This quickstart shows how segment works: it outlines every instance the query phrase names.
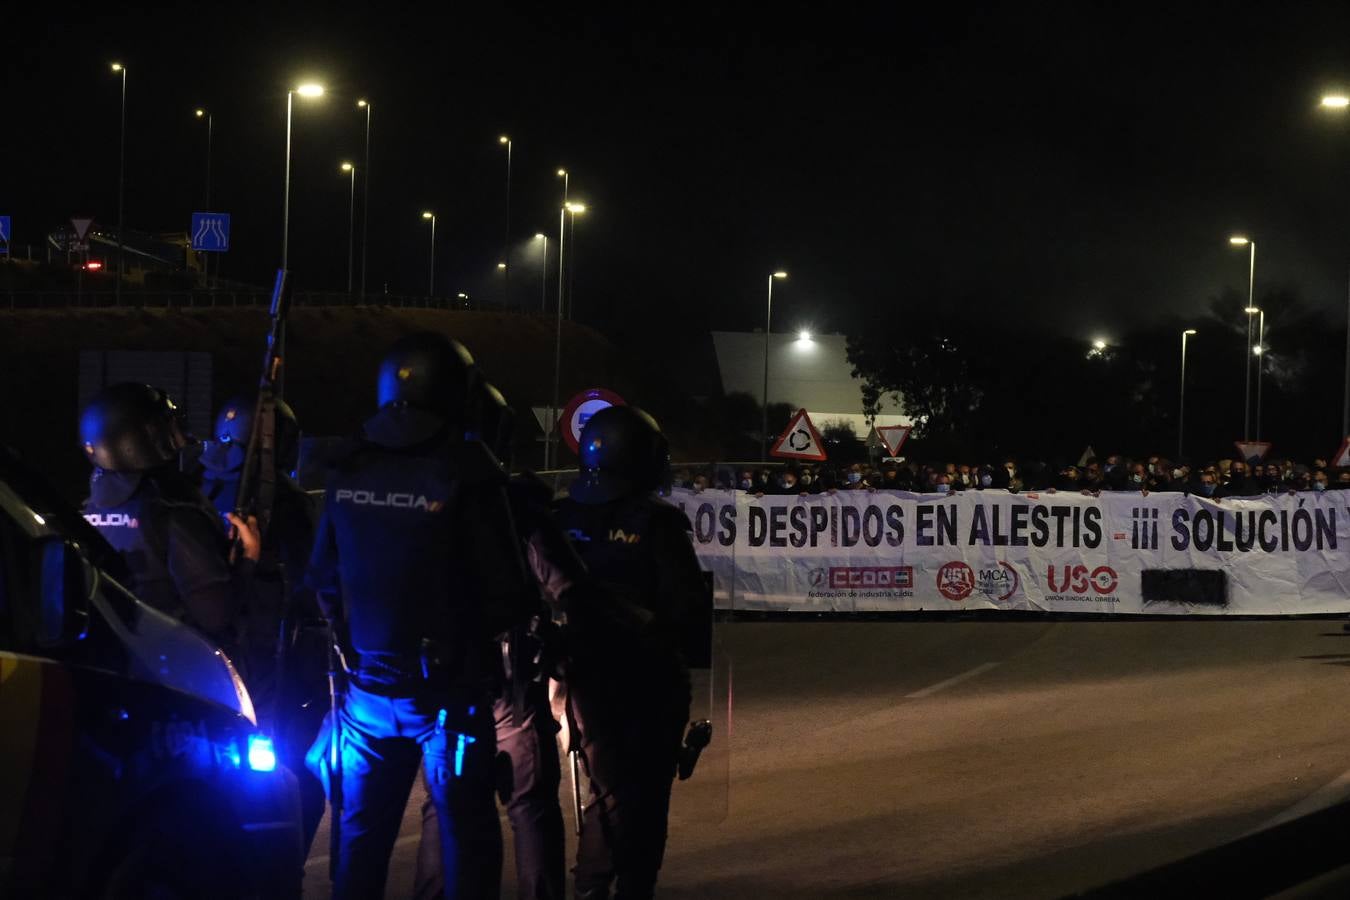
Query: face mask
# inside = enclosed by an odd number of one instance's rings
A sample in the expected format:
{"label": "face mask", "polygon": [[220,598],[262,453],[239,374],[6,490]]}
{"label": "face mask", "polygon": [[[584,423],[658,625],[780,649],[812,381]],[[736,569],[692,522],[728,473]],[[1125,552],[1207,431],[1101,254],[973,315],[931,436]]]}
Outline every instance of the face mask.
{"label": "face mask", "polygon": [[1313,490],[1319,492],[1325,490],[1327,486],[1325,482],[1313,482],[1312,487]]}
{"label": "face mask", "polygon": [[980,478],[980,485],[983,487],[989,487],[992,483],[992,476],[988,475],[982,475]]}
{"label": "face mask", "polygon": [[855,484],[861,482],[862,478],[861,473],[857,472],[849,472],[847,479],[848,483]]}
{"label": "face mask", "polygon": [[812,477],[808,474],[802,476],[801,483],[804,485],[809,485],[812,481]]}
{"label": "face mask", "polygon": [[1173,479],[1182,479],[1184,474],[1182,470],[1178,469],[1173,469],[1171,475]]}
{"label": "face mask", "polygon": [[1150,463],[1146,466],[1148,474],[1155,474],[1156,469],[1155,464]]}
{"label": "face mask", "polygon": [[1137,484],[1143,482],[1143,476],[1137,473],[1131,476],[1131,481]]}
{"label": "face mask", "polygon": [[936,492],[940,494],[945,494],[949,493],[950,489],[950,485],[945,483],[941,483],[935,486]]}
{"label": "face mask", "polygon": [[793,489],[796,485],[795,481],[787,479],[784,479],[781,483],[784,489]]}
{"label": "face mask", "polygon": [[742,479],[740,482],[740,488],[743,490],[749,490],[752,486],[752,481],[749,479]]}
{"label": "face mask", "polygon": [[1200,493],[1206,496],[1212,496],[1215,492],[1217,486],[1211,483],[1209,484],[1201,484],[1199,487]]}

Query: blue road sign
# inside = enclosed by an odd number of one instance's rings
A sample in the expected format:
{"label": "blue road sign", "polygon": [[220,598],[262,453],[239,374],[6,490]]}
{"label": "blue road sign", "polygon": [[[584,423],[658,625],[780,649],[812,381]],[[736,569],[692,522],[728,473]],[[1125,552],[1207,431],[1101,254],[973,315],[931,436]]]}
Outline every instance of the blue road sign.
{"label": "blue road sign", "polygon": [[4,252],[8,253],[11,240],[11,216],[4,215],[0,217],[0,247]]}
{"label": "blue road sign", "polygon": [[191,248],[196,251],[223,252],[229,250],[230,214],[207,212],[193,212],[190,231],[191,241]]}

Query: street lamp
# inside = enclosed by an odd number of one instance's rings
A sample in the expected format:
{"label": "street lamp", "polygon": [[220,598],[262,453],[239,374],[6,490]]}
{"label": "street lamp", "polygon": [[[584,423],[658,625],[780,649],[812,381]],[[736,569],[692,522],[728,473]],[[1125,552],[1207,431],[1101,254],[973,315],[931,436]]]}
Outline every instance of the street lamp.
{"label": "street lamp", "polygon": [[353,286],[354,240],[354,199],[357,168],[350,162],[343,162],[340,167],[341,171],[350,175],[349,222],[349,241],[348,264],[347,293],[351,294]]}
{"label": "street lamp", "polygon": [[115,300],[119,305],[124,271],[124,239],[123,235],[124,221],[125,151],[127,83],[127,68],[119,62],[112,62],[111,71],[121,76],[121,100],[119,154],[117,240],[118,255],[117,276],[115,283]]}
{"label": "street lamp", "polygon": [[[1250,347],[1252,336],[1252,315],[1259,311],[1254,306],[1254,272],[1256,245],[1254,241],[1245,236],[1234,236],[1229,238],[1230,246],[1249,246],[1249,280],[1248,303],[1245,309],[1247,316],[1247,333],[1245,346]],[[1244,352],[1245,363],[1244,390],[1244,415],[1243,442],[1248,441],[1250,432],[1250,396],[1251,354]]]}
{"label": "street lamp", "polygon": [[1108,345],[1106,341],[1102,339],[1093,339],[1092,345],[1095,350],[1099,352],[1105,351]]}
{"label": "street lamp", "polygon": [[1178,461],[1184,459],[1183,447],[1184,443],[1185,378],[1187,347],[1188,338],[1198,332],[1194,329],[1187,329],[1182,332],[1181,347],[1180,393],[1178,423],[1178,444],[1177,457]]}
{"label": "street lamp", "polygon": [[[1350,435],[1350,292],[1347,296],[1347,320],[1342,420],[1342,427],[1341,432],[1343,436]],[[1320,104],[1322,108],[1339,112],[1345,112],[1350,106],[1350,96],[1339,94],[1329,94],[1322,97]]]}
{"label": "street lamp", "polygon": [[548,239],[547,235],[541,232],[534,235],[535,240],[542,241],[541,280],[541,314],[546,312],[547,282],[548,269],[547,265],[548,259]]}
{"label": "street lamp", "polygon": [[1253,350],[1253,354],[1257,359],[1257,368],[1258,372],[1255,432],[1255,439],[1259,442],[1261,438],[1262,401],[1263,374],[1265,365],[1264,330],[1264,309],[1258,309],[1259,322],[1257,343]]}
{"label": "street lamp", "polygon": [[212,145],[213,137],[213,115],[205,109],[197,108],[194,115],[199,120],[204,118],[207,125],[205,194],[204,209],[210,210]]}
{"label": "street lamp", "polygon": [[766,309],[766,323],[764,333],[763,373],[761,456],[762,461],[767,461],[767,448],[768,432],[767,428],[768,416],[767,410],[768,404],[769,364],[770,336],[773,286],[776,279],[787,279],[787,273],[783,271],[776,271],[768,276],[768,289]]}
{"label": "street lamp", "polygon": [[364,109],[366,114],[364,167],[363,182],[363,241],[362,278],[360,290],[360,298],[364,299],[366,291],[368,255],[368,233],[369,189],[371,173],[370,152],[371,120],[373,105],[365,99],[357,99],[357,109]]}
{"label": "street lamp", "polygon": [[569,213],[573,222],[576,216],[586,212],[587,208],[583,203],[565,202],[560,210],[558,303],[555,320],[555,359],[553,385],[549,415],[549,425],[545,445],[545,469],[556,465],[556,447],[558,422],[557,418],[560,386],[561,331],[564,278],[564,260],[568,219]]}
{"label": "street lamp", "polygon": [[423,211],[422,218],[430,221],[430,258],[428,298],[434,296],[435,241],[435,235],[436,215],[430,211]]}
{"label": "street lamp", "polygon": [[305,83],[287,91],[286,144],[283,208],[283,236],[281,269],[288,269],[290,178],[291,167],[292,121],[293,98],[297,94],[303,98],[314,99],[322,96],[325,88],[315,83]]}
{"label": "street lamp", "polygon": [[501,261],[496,268],[501,271],[506,271],[509,258],[509,234],[510,230],[512,155],[513,143],[510,137],[505,135],[498,137],[499,144],[506,147],[506,191],[503,247]]}

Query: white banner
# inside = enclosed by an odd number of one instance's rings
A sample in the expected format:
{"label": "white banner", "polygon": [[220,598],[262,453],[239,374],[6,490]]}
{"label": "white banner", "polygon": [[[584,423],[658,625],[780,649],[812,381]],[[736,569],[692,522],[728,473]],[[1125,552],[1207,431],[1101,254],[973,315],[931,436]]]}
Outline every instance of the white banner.
{"label": "white banner", "polygon": [[968,491],[947,495],[919,495],[888,491],[844,491],[833,494],[755,497],[741,492],[676,490],[670,499],[690,516],[701,563],[714,573],[717,605],[724,609],[803,611],[901,611],[979,609],[1099,613],[1280,615],[1310,613],[1350,613],[1350,493],[1334,492],[1214,500],[1174,493],[1081,495],[1077,493]]}

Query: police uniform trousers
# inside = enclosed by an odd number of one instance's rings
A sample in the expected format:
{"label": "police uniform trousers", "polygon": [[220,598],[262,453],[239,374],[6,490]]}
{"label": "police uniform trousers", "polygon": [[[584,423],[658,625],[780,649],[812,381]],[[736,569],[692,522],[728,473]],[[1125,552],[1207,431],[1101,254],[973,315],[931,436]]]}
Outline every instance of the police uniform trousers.
{"label": "police uniform trousers", "polygon": [[[499,769],[499,791],[513,831],[517,882],[516,895],[521,900],[562,900],[565,896],[565,829],[559,799],[561,772],[556,736],[557,727],[551,714],[545,683],[532,683],[527,690],[521,716],[516,716],[510,697],[497,699],[493,705]],[[426,900],[440,896],[443,881],[436,809],[429,792],[423,803],[423,828],[417,866],[415,898]]]}
{"label": "police uniform trousers", "polygon": [[612,884],[616,900],[642,900],[652,897],[665,850],[671,792],[690,705],[688,674],[638,680],[639,684],[617,677],[599,679],[579,673],[569,684],[568,704],[579,729],[580,758],[591,787],[584,807],[582,831],[573,872],[578,898],[606,898]]}
{"label": "police uniform trousers", "polygon": [[[495,741],[490,696],[477,688],[435,688],[425,680],[390,684],[364,679],[358,671],[350,678],[340,711],[341,819],[333,895],[336,900],[377,900],[384,895],[388,864],[420,761],[439,822],[439,843],[444,871],[445,897],[475,900],[499,896],[502,844],[495,802]],[[313,763],[326,751],[327,737],[322,734],[310,754]]]}

